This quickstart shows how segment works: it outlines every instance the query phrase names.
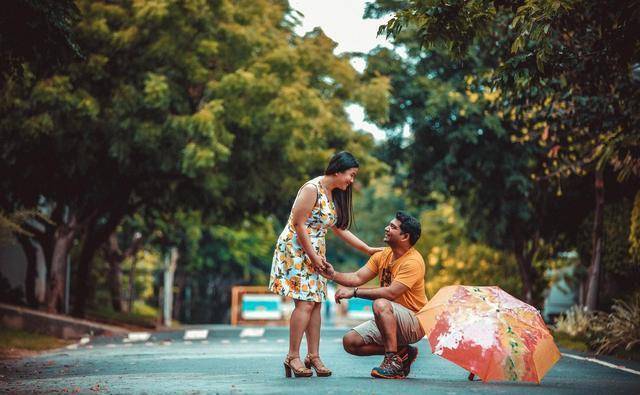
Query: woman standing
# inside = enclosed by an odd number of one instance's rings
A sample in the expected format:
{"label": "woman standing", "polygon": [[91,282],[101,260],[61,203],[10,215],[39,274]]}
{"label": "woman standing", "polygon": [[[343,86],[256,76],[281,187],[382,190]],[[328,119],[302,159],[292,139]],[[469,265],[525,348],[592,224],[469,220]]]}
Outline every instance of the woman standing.
{"label": "woman standing", "polygon": [[[330,227],[337,236],[355,248],[369,255],[377,252],[379,248],[371,248],[348,230],[353,221],[352,200],[352,185],[358,172],[359,164],[352,154],[344,151],[336,154],[331,158],[324,175],[313,179],[304,184],[298,193],[286,226],[278,239],[272,263],[269,288],[274,293],[293,298],[295,305],[290,321],[290,334],[289,351],[284,363],[286,377],[291,377],[291,371],[297,377],[308,377],[312,375],[311,366],[319,377],[331,376],[331,371],[325,367],[319,357],[319,346],[322,302],[326,299],[326,279],[318,273],[325,270],[325,235]],[[299,356],[299,350],[302,337],[306,332],[308,352],[303,364]]]}

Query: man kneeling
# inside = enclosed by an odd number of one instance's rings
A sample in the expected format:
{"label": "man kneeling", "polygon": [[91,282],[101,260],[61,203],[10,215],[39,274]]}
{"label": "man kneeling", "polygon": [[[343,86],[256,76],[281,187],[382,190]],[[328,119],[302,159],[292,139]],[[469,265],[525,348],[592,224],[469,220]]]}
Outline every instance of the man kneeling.
{"label": "man kneeling", "polygon": [[[384,240],[389,247],[373,255],[366,264],[355,273],[344,273],[336,272],[331,265],[327,265],[326,277],[347,288],[339,288],[335,295],[335,301],[357,297],[373,300],[374,319],[357,326],[347,333],[343,338],[343,346],[348,353],[359,356],[384,355],[382,363],[371,371],[372,377],[395,379],[405,378],[409,374],[411,365],[418,355],[418,349],[409,345],[417,342],[424,337],[424,333],[415,315],[427,302],[424,282],[425,264],[421,255],[413,246],[420,237],[421,227],[417,219],[403,212],[398,212],[385,229]],[[373,279],[377,274],[379,278],[380,287],[363,289],[357,288]]]}

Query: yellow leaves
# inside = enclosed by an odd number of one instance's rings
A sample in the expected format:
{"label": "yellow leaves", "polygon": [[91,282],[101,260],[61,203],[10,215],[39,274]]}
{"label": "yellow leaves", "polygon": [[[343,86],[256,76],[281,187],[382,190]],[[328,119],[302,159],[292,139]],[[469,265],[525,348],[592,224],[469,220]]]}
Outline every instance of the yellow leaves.
{"label": "yellow leaves", "polygon": [[363,105],[367,114],[367,118],[372,120],[374,122],[384,122],[388,120],[388,116],[391,85],[389,77],[383,76],[380,76],[373,78],[359,89],[357,93],[357,98]]}
{"label": "yellow leaves", "polygon": [[487,89],[486,88],[483,92],[483,96],[485,100],[491,103],[492,103],[499,99],[501,95],[501,94],[500,90],[496,89],[491,90]]}
{"label": "yellow leaves", "polygon": [[471,92],[467,90],[466,92],[468,97],[471,102],[472,103],[476,103],[479,97],[479,94],[475,93],[476,92]]}
{"label": "yellow leaves", "polygon": [[148,72],[144,84],[144,102],[149,108],[160,109],[166,109],[170,102],[170,93],[167,79],[164,75]]}
{"label": "yellow leaves", "polygon": [[164,17],[168,15],[168,9],[170,5],[175,2],[172,0],[134,0],[133,4],[134,14],[137,19],[149,21],[153,20],[158,21],[162,20]]}

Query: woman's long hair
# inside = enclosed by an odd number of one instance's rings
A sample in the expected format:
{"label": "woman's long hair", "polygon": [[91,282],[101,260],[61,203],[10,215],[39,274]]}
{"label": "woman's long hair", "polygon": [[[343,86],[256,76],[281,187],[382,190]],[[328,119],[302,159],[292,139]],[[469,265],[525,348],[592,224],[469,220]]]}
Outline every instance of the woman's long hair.
{"label": "woman's long hair", "polygon": [[[350,184],[345,191],[338,188],[332,189],[332,194],[337,213],[337,221],[335,226],[343,230],[351,227],[355,222],[353,214],[352,201],[352,185]],[[325,175],[329,175],[345,171],[352,168],[359,168],[359,163],[351,153],[344,151],[342,151],[335,154],[331,159],[325,171]]]}

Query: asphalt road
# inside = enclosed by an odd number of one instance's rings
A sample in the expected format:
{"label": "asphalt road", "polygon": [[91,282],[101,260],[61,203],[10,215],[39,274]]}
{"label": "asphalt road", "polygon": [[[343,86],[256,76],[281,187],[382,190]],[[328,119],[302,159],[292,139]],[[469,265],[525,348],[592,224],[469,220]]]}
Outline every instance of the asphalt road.
{"label": "asphalt road", "polygon": [[[242,328],[211,326],[207,333],[189,332],[195,338],[185,340],[185,331],[151,333],[151,337],[133,335],[132,339],[114,338],[101,338],[85,339],[82,344],[21,360],[0,362],[0,393],[81,393],[154,394],[159,393],[213,394],[266,393],[289,394],[341,394],[354,393],[377,394],[421,393],[444,394],[605,394],[640,394],[640,375],[587,361],[564,356],[539,384],[503,382],[498,383],[468,382],[466,371],[439,357],[431,354],[426,340],[419,343],[420,354],[413,366],[410,377],[404,380],[386,380],[374,379],[369,376],[370,369],[380,363],[381,357],[353,357],[342,350],[341,338],[347,329],[322,329],[321,356],[334,373],[330,378],[285,378],[282,362],[287,350],[287,328],[267,328],[242,332]],[[639,366],[626,365],[638,371]],[[304,343],[300,354],[306,352]]]}

